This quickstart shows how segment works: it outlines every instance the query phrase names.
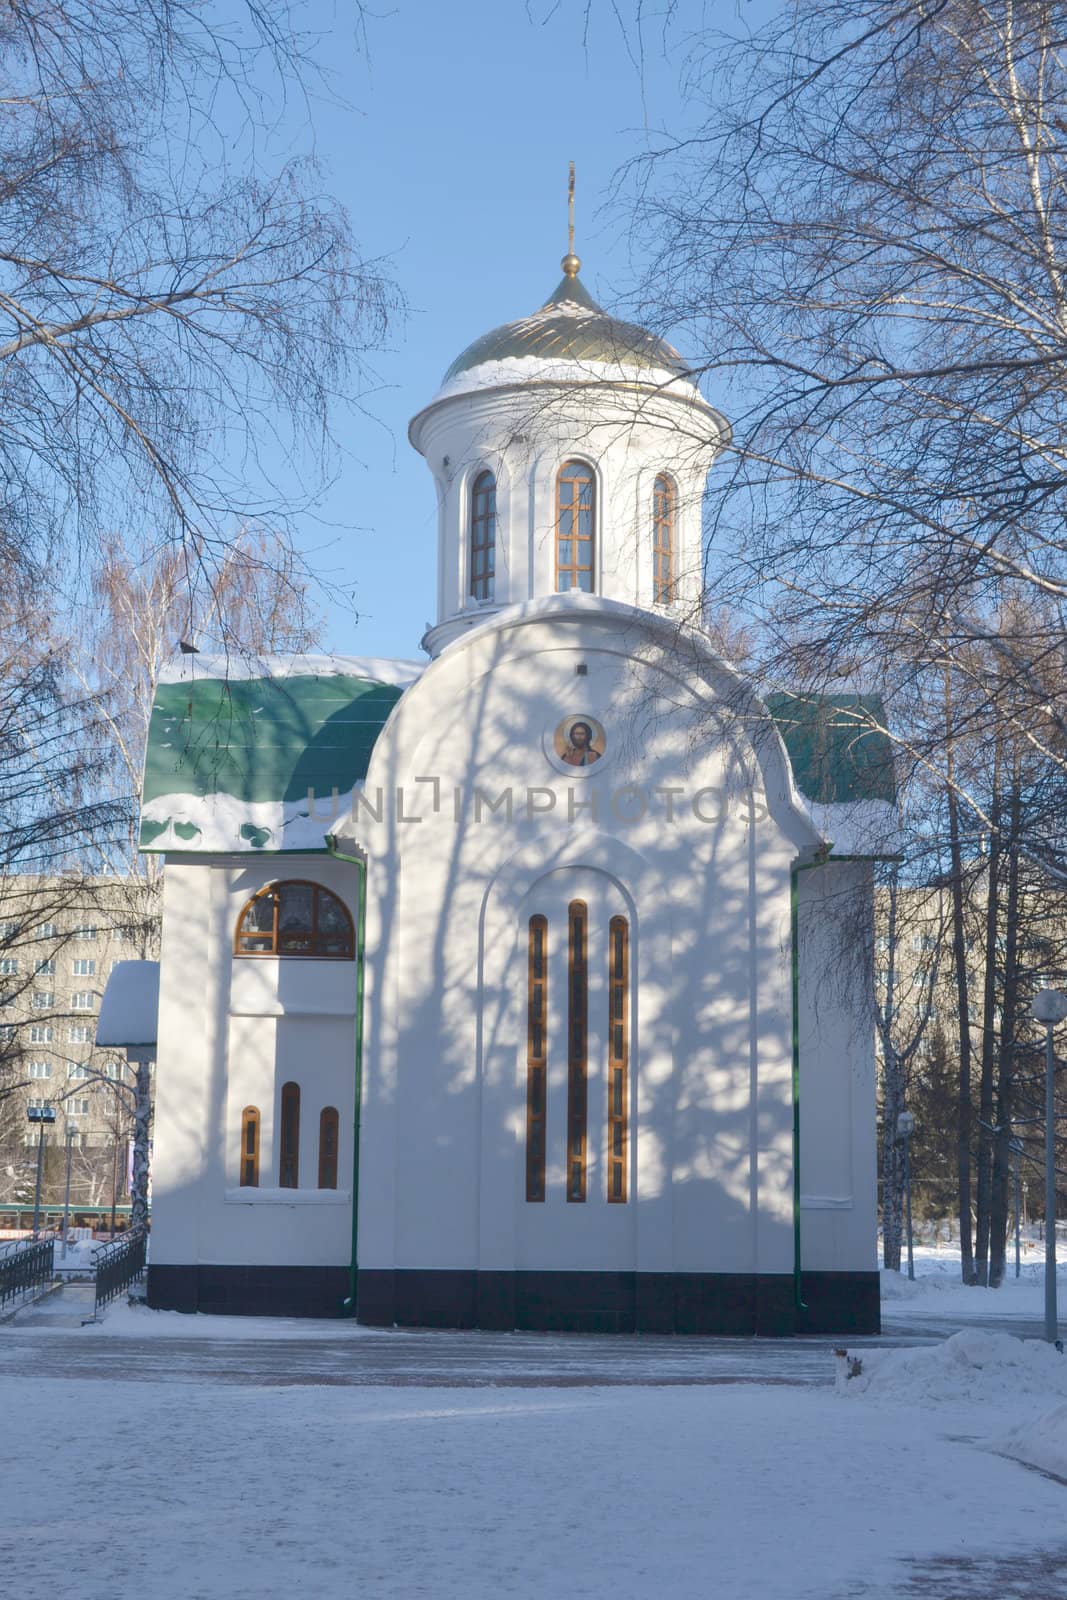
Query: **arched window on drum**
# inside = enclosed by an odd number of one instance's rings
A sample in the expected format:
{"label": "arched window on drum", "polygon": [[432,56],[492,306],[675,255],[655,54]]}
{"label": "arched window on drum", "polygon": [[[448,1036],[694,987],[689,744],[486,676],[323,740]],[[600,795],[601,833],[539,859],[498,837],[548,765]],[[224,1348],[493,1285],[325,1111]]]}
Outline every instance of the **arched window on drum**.
{"label": "arched window on drum", "polygon": [[653,602],[659,605],[670,605],[675,597],[675,537],[676,499],[674,486],[669,478],[661,474],[655,480],[653,491]]}
{"label": "arched window on drum", "polygon": [[595,586],[595,516],[596,512],[595,477],[592,467],[580,461],[570,460],[560,470],[557,481],[555,587],[558,593],[575,589],[591,593]]}
{"label": "arched window on drum", "polygon": [[496,481],[492,472],[482,471],[472,485],[470,511],[470,596],[476,600],[489,602],[494,598],[495,578],[496,514]]}

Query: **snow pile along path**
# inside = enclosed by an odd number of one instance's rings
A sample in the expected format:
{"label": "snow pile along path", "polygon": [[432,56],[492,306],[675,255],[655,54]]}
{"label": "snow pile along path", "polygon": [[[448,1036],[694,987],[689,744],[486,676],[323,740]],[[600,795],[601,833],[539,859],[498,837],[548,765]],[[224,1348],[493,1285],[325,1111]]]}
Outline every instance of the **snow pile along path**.
{"label": "snow pile along path", "polygon": [[[985,1444],[991,1449],[1067,1480],[1067,1359],[1045,1341],[1022,1340],[1008,1334],[967,1329],[931,1348],[864,1350],[860,1355],[838,1352],[836,1386],[838,1395],[851,1399],[863,1397],[922,1406],[971,1405],[994,1426]],[[1010,1416],[1015,1424],[1006,1429],[1005,1422]]]}

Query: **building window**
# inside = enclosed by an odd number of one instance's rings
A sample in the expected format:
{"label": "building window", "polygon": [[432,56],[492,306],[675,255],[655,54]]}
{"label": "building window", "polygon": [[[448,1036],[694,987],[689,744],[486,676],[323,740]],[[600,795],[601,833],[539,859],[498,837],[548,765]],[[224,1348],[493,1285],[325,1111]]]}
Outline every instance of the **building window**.
{"label": "building window", "polygon": [[36,937],[40,939],[48,939],[57,937],[57,929],[55,923],[47,922],[38,926],[36,933]]}
{"label": "building window", "polygon": [[[27,1099],[26,1103],[28,1108],[40,1109],[48,1106],[52,1103],[49,1099],[39,1096],[32,1096]],[[32,1135],[32,1141],[36,1142],[38,1135],[36,1132]]]}
{"label": "building window", "polygon": [[105,1068],[105,1072],[108,1079],[115,1082],[124,1082],[126,1078],[126,1069],[124,1064],[114,1060],[107,1063]]}
{"label": "building window", "polygon": [[34,990],[32,996],[32,1007],[35,1009],[44,1009],[48,1010],[54,1008],[55,998],[53,991]]}
{"label": "building window", "polygon": [[66,1102],[67,1115],[73,1115],[88,1116],[90,1109],[90,1102],[88,1098],[78,1098]]}
{"label": "building window", "polygon": [[87,958],[75,958],[72,962],[72,976],[95,976],[96,966],[95,959]]}
{"label": "building window", "polygon": [[279,1187],[298,1188],[299,1157],[300,1088],[296,1083],[290,1082],[283,1085],[281,1092]]}
{"label": "building window", "polygon": [[258,1107],[250,1106],[243,1109],[242,1116],[240,1186],[258,1187],[259,1159],[260,1115]]}
{"label": "building window", "polygon": [[586,1195],[588,980],[587,951],[588,915],[585,902],[573,901],[568,910],[569,936],[568,967],[568,1082],[566,1199],[570,1202],[584,1202]]}
{"label": "building window", "polygon": [[547,1061],[547,920],[542,914],[530,918],[528,930],[526,1183],[526,1201],[543,1202],[545,1198]]}
{"label": "building window", "polygon": [[94,1028],[92,1024],[80,1023],[74,1023],[68,1027],[68,1042],[79,1043],[93,1042],[94,1037]]}
{"label": "building window", "polygon": [[11,957],[0,958],[0,975],[9,976],[14,976],[18,974],[18,962],[17,958]]}
{"label": "building window", "polygon": [[557,483],[556,551],[556,591],[577,590],[592,592],[594,587],[595,478],[591,467],[579,461],[569,461],[561,468]]}
{"label": "building window", "polygon": [[97,935],[97,929],[95,925],[85,924],[78,924],[73,930],[73,937],[77,940],[92,941],[96,939]]}
{"label": "building window", "polygon": [[333,1107],[325,1107],[320,1114],[318,1181],[319,1189],[337,1189],[337,1180],[339,1135],[339,1112]]}
{"label": "building window", "polygon": [[666,476],[660,475],[655,480],[653,491],[653,598],[655,604],[671,604],[675,598],[674,547],[675,499],[673,484]]}
{"label": "building window", "polygon": [[9,940],[18,936],[21,930],[20,924],[15,921],[5,921],[0,924],[0,939]]}
{"label": "building window", "polygon": [[0,1025],[0,1042],[10,1042],[14,1038],[16,1029],[14,1024],[6,1023]]}
{"label": "building window", "polygon": [[54,959],[48,958],[35,963],[34,970],[35,975],[40,976],[54,976],[56,968]]}
{"label": "building window", "polygon": [[27,1071],[29,1079],[49,1079],[52,1075],[52,1067],[50,1062],[38,1060],[28,1063]]}
{"label": "building window", "polygon": [[30,1043],[51,1043],[53,1039],[53,1027],[49,1024],[32,1024],[30,1030]]}
{"label": "building window", "polygon": [[94,1007],[95,997],[92,991],[73,991],[71,997],[71,1010],[93,1011]]}
{"label": "building window", "polygon": [[91,1074],[91,1069],[87,1064],[69,1063],[67,1070],[67,1076],[68,1080],[87,1080]]}
{"label": "building window", "polygon": [[238,920],[234,946],[236,955],[291,956],[336,959],[352,959],[354,955],[354,934],[352,920],[347,909],[337,897],[317,884],[295,880],[272,884],[259,891],[244,907]]}
{"label": "building window", "polygon": [[611,1203],[624,1203],[627,1199],[628,1144],[629,995],[629,944],[627,919],[614,916],[609,927],[609,1000],[607,1200]]}
{"label": "building window", "polygon": [[496,527],[496,484],[494,474],[484,470],[474,481],[471,494],[470,531],[470,595],[477,600],[488,601],[494,598]]}

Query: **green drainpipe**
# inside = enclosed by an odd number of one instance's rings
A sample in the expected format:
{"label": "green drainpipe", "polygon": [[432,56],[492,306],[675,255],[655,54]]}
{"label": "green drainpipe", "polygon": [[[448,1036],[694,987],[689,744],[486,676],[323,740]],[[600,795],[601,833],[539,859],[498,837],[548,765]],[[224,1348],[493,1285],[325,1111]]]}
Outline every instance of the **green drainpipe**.
{"label": "green drainpipe", "polygon": [[356,939],[356,996],[352,1200],[352,1224],[349,1293],[340,1308],[340,1315],[355,1318],[357,1311],[358,1243],[358,1211],[362,1078],[363,1011],[364,985],[364,954],[366,919],[366,860],[342,852],[338,847],[335,835],[326,835],[326,845],[331,857],[355,865],[359,875],[358,905]]}
{"label": "green drainpipe", "polygon": [[869,861],[874,858],[860,855],[831,856],[830,849],[810,862],[791,865],[791,942],[793,1149],[794,1280],[794,1302],[797,1310],[807,1310],[802,1293],[800,1174],[800,1097],[799,962],[799,927],[798,884],[801,872],[835,863]]}

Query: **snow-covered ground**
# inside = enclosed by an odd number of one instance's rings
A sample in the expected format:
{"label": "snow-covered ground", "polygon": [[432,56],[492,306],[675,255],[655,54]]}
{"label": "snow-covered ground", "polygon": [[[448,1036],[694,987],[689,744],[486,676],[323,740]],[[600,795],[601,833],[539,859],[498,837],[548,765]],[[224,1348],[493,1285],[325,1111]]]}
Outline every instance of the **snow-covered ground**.
{"label": "snow-covered ground", "polygon": [[[558,1593],[589,1600],[902,1600],[923,1595],[939,1600],[1059,1600],[1067,1595],[1067,1406],[1067,1360],[1045,1344],[973,1326],[984,1300],[1040,1317],[1040,1275],[998,1292],[956,1288],[951,1269],[889,1284],[892,1310],[921,1328],[925,1306],[964,1307],[959,1334],[923,1344],[855,1342],[849,1357],[835,1357],[830,1341],[775,1341],[773,1383],[735,1382],[715,1354],[727,1341],[657,1341],[625,1340],[541,1340],[546,1381],[529,1380],[533,1336],[395,1335],[341,1325],[185,1317],[116,1305],[96,1328],[25,1322],[0,1329],[0,1435],[7,1472],[0,1556],[4,1600],[104,1600],[133,1591],[165,1600],[332,1600],[337,1594],[403,1600],[540,1600]],[[352,1384],[343,1369],[391,1340],[403,1341],[414,1367],[403,1384]],[[576,1378],[580,1354],[594,1343],[637,1381],[613,1388]],[[485,1356],[481,1388],[447,1366],[459,1348]],[[831,1380],[824,1388],[811,1383],[813,1363]]]}

